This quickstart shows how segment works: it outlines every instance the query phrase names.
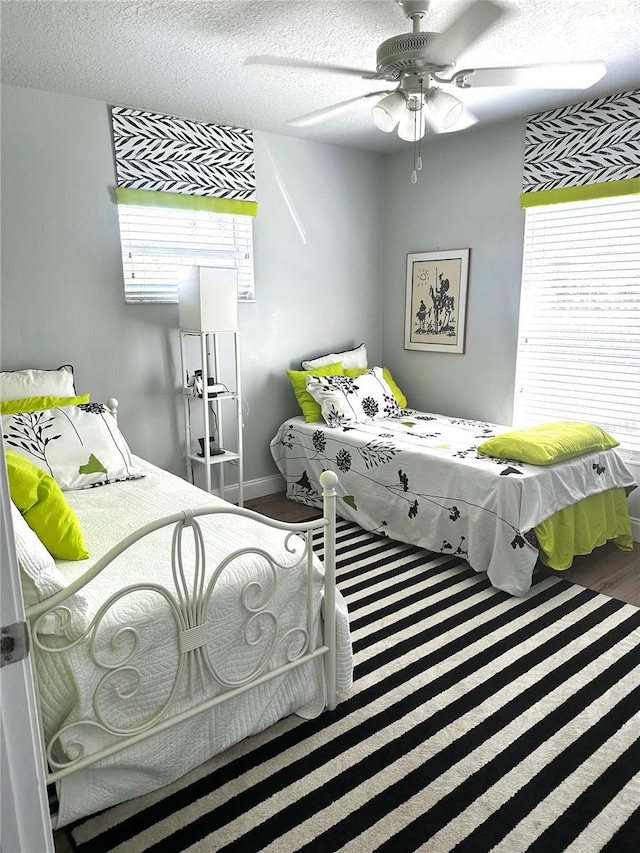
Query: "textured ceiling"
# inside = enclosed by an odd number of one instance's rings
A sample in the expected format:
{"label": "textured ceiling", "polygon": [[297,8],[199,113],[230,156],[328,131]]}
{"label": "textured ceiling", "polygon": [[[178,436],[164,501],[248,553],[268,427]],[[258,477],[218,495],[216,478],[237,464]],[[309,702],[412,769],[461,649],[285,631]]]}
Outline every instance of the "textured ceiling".
{"label": "textured ceiling", "polygon": [[[376,47],[387,38],[412,29],[395,0],[177,0],[116,0],[108,3],[100,0],[1,0],[2,79],[5,83],[271,132],[375,151],[393,151],[405,145],[393,134],[381,133],[370,120],[371,101],[363,101],[322,123],[304,128],[292,128],[286,120],[356,96],[387,87],[383,84],[332,72],[242,65],[247,55],[268,54],[374,70]],[[507,14],[459,58],[457,68],[604,59],[609,71],[600,82],[588,90],[533,90],[486,88],[457,93],[484,124],[640,87],[640,0],[498,0]],[[421,29],[440,32],[469,4],[466,0],[433,0]]]}

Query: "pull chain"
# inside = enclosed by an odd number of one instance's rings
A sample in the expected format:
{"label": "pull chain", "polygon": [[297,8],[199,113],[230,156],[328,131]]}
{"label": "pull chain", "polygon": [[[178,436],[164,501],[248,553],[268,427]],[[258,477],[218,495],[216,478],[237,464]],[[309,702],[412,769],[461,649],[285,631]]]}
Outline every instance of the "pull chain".
{"label": "pull chain", "polygon": [[422,140],[423,114],[424,101],[423,92],[423,81],[420,79],[420,105],[419,110],[414,110],[414,133],[413,146],[414,166],[411,178],[412,183],[416,184],[418,180],[418,171],[422,170],[421,144]]}
{"label": "pull chain", "polygon": [[412,173],[411,180],[413,184],[416,184],[418,179],[417,170],[417,134],[418,130],[416,121],[418,112],[417,110],[413,112],[413,151],[414,167]]}
{"label": "pull chain", "polygon": [[[423,113],[424,103],[423,86],[423,82],[421,79],[420,84],[420,92],[421,98],[419,116],[419,125],[421,132],[423,127]],[[418,144],[418,156],[416,162],[416,167],[417,171],[421,171],[422,169],[421,144],[422,142],[422,132]]]}

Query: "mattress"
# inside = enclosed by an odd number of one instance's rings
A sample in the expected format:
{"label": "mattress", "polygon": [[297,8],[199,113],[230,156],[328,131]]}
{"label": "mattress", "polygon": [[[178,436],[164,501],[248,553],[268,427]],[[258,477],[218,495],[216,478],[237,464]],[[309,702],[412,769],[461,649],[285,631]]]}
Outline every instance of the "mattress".
{"label": "mattress", "polygon": [[[176,623],[170,602],[152,586],[156,584],[175,589],[170,563],[171,531],[163,529],[140,541],[83,588],[85,625],[100,617],[93,646],[85,639],[63,638],[57,632],[44,640],[67,649],[54,655],[35,650],[42,718],[47,737],[61,731],[54,757],[94,752],[117,740],[107,729],[135,731],[161,715],[167,702],[175,700],[172,716],[223,690],[208,673],[194,666],[176,678],[178,647]],[[207,649],[218,678],[230,687],[240,685],[263,665],[267,647],[275,649],[268,668],[284,663],[299,639],[295,632],[306,606],[307,582],[303,571],[288,569],[301,550],[301,540],[285,543],[285,533],[238,516],[211,516],[200,518],[210,568],[248,544],[274,556],[278,566],[258,554],[242,555],[221,571],[207,611]],[[164,731],[58,781],[59,825],[167,784],[234,743],[292,713],[307,717],[319,714],[325,708],[321,658]],[[82,574],[119,541],[150,521],[189,508],[229,504],[140,459],[145,475],[143,479],[65,493],[80,520],[90,559],[85,561],[55,563],[70,581]],[[344,696],[351,686],[352,658],[346,604],[337,592],[337,689]],[[323,564],[313,558],[313,635],[320,638]],[[194,547],[188,536],[183,546],[186,566]],[[142,583],[144,588],[121,597],[120,589]],[[74,626],[78,636],[83,626]]]}
{"label": "mattress", "polygon": [[338,473],[338,514],[369,530],[437,552],[454,554],[463,558],[477,571],[487,572],[493,586],[518,597],[527,594],[538,555],[535,527],[559,511],[593,494],[616,488],[635,488],[634,478],[615,449],[584,454],[564,462],[542,466],[481,456],[476,448],[489,437],[509,428],[493,424],[404,409],[401,418],[376,420],[345,427],[331,428],[324,423],[307,423],[300,415],[283,422],[271,443],[272,456],[286,481],[288,498],[310,505],[319,506],[318,476],[325,469]]}

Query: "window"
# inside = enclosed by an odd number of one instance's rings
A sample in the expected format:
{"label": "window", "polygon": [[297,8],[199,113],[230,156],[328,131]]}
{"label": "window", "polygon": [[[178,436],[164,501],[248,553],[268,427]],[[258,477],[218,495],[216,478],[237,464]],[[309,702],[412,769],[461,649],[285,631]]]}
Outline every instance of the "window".
{"label": "window", "polygon": [[593,422],[612,434],[631,455],[640,454],[640,195],[526,209],[526,219],[514,413],[514,425],[524,426],[557,420],[577,420]]}
{"label": "window", "polygon": [[118,208],[120,224],[125,295],[126,302],[178,302],[179,266],[194,265],[234,267],[238,270],[238,293],[240,301],[252,301],[255,297],[254,280],[252,216],[190,210],[168,207],[156,207],[120,204]]}

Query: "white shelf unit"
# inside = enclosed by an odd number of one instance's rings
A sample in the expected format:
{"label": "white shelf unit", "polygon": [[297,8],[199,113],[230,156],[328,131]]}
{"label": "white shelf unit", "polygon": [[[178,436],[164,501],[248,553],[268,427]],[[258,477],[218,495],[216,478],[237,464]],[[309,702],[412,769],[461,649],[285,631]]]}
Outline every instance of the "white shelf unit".
{"label": "white shelf unit", "polygon": [[[237,470],[238,506],[243,506],[243,434],[239,331],[209,332],[180,329],[180,348],[184,405],[187,479],[194,482],[194,464],[204,466],[205,489],[212,492],[212,468],[217,467],[219,490],[220,497],[225,498],[225,463],[235,462]],[[198,338],[199,368],[202,372],[202,389],[208,389],[210,375],[217,383],[221,375],[220,340],[224,336],[233,336],[234,374],[235,387],[212,396],[194,394],[194,390],[187,358],[187,339]],[[231,400],[235,407],[236,429],[235,433],[236,450],[214,455],[200,455],[197,450],[198,436],[193,434],[196,424],[202,428],[203,448],[208,449],[214,432],[211,425],[211,412],[215,412],[215,433],[219,441],[224,441],[224,410]],[[200,417],[195,413],[199,403]]]}

